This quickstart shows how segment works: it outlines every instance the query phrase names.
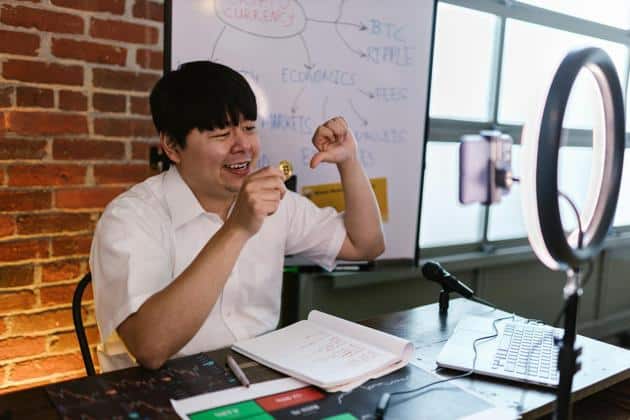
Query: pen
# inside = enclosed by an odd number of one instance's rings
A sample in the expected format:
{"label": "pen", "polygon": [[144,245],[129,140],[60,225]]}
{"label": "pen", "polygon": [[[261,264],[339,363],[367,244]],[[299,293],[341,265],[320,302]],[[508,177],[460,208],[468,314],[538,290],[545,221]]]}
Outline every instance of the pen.
{"label": "pen", "polygon": [[233,373],[241,383],[243,386],[248,387],[250,386],[250,383],[244,372],[242,370],[231,355],[227,355],[227,362],[228,366]]}

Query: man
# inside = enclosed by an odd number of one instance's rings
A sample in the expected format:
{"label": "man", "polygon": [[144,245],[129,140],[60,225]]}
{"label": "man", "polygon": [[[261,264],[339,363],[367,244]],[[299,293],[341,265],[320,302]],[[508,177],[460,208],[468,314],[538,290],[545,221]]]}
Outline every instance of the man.
{"label": "man", "polygon": [[[345,192],[346,212],[338,215],[333,209],[319,209],[306,199],[285,189],[283,172],[273,166],[255,170],[261,144],[256,129],[257,109],[254,94],[245,79],[232,69],[216,63],[201,61],[186,64],[164,76],[155,86],[150,96],[151,110],[163,150],[174,164],[169,171],[148,179],[118,197],[107,206],[96,228],[90,259],[93,277],[97,319],[102,339],[107,341],[117,332],[129,353],[146,368],[158,368],[169,358],[227,346],[237,340],[255,336],[275,328],[279,318],[283,261],[285,254],[301,254],[328,269],[333,269],[335,259],[358,260],[374,259],[384,251],[384,243],[379,212],[369,181],[357,157],[357,143],[343,118],[334,118],[317,128],[312,140],[317,150],[310,163],[313,169],[323,162],[337,164]],[[111,363],[99,353],[104,369],[112,368]]]}

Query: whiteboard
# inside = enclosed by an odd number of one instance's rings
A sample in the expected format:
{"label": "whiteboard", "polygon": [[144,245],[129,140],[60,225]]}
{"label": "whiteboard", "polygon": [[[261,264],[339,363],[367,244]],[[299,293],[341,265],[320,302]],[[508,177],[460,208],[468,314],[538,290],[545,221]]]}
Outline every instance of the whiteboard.
{"label": "whiteboard", "polygon": [[435,6],[433,0],[180,0],[168,3],[167,29],[165,51],[167,66],[174,69],[183,62],[208,59],[228,65],[246,76],[254,89],[259,107],[258,124],[262,148],[260,166],[273,165],[284,159],[291,160],[297,175],[297,192],[301,187],[340,182],[335,165],[323,164],[312,170],[308,166],[315,149],[311,143],[312,134],[319,124],[335,116],[344,116],[358,141],[360,158],[370,178],[386,178],[388,219],[384,224],[386,251],[379,259],[414,259],[418,245],[418,220],[430,68]]}

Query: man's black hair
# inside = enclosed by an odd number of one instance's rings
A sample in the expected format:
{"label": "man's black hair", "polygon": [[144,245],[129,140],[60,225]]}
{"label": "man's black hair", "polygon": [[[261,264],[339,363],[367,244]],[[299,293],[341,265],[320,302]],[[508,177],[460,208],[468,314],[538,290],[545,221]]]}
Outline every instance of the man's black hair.
{"label": "man's black hair", "polygon": [[255,121],[257,117],[257,107],[254,93],[245,78],[239,73],[224,65],[208,61],[195,61],[180,65],[177,70],[168,72],[155,85],[150,96],[150,103],[153,120],[158,132],[166,134],[184,149],[187,135],[195,128],[202,130],[211,130],[239,124],[240,115],[247,120]]}

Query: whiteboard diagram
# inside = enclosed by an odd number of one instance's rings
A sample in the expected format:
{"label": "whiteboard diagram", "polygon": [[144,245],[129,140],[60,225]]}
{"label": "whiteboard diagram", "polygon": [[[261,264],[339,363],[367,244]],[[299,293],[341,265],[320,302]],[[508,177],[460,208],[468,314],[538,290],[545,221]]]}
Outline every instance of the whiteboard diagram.
{"label": "whiteboard diagram", "polygon": [[359,157],[370,178],[379,180],[385,191],[387,218],[384,224],[387,250],[380,259],[413,259],[417,246],[419,197],[427,105],[430,61],[435,5],[432,0],[188,0],[172,2],[170,55],[172,69],[187,61],[209,59],[232,67],[247,77],[255,91],[259,109],[258,124],[262,147],[260,166],[273,165],[284,159],[291,160],[297,175],[298,192],[307,188],[340,182],[335,166],[324,164],[312,171],[308,165],[315,150],[311,143],[313,132],[319,124],[335,116],[344,116],[359,143]]}

